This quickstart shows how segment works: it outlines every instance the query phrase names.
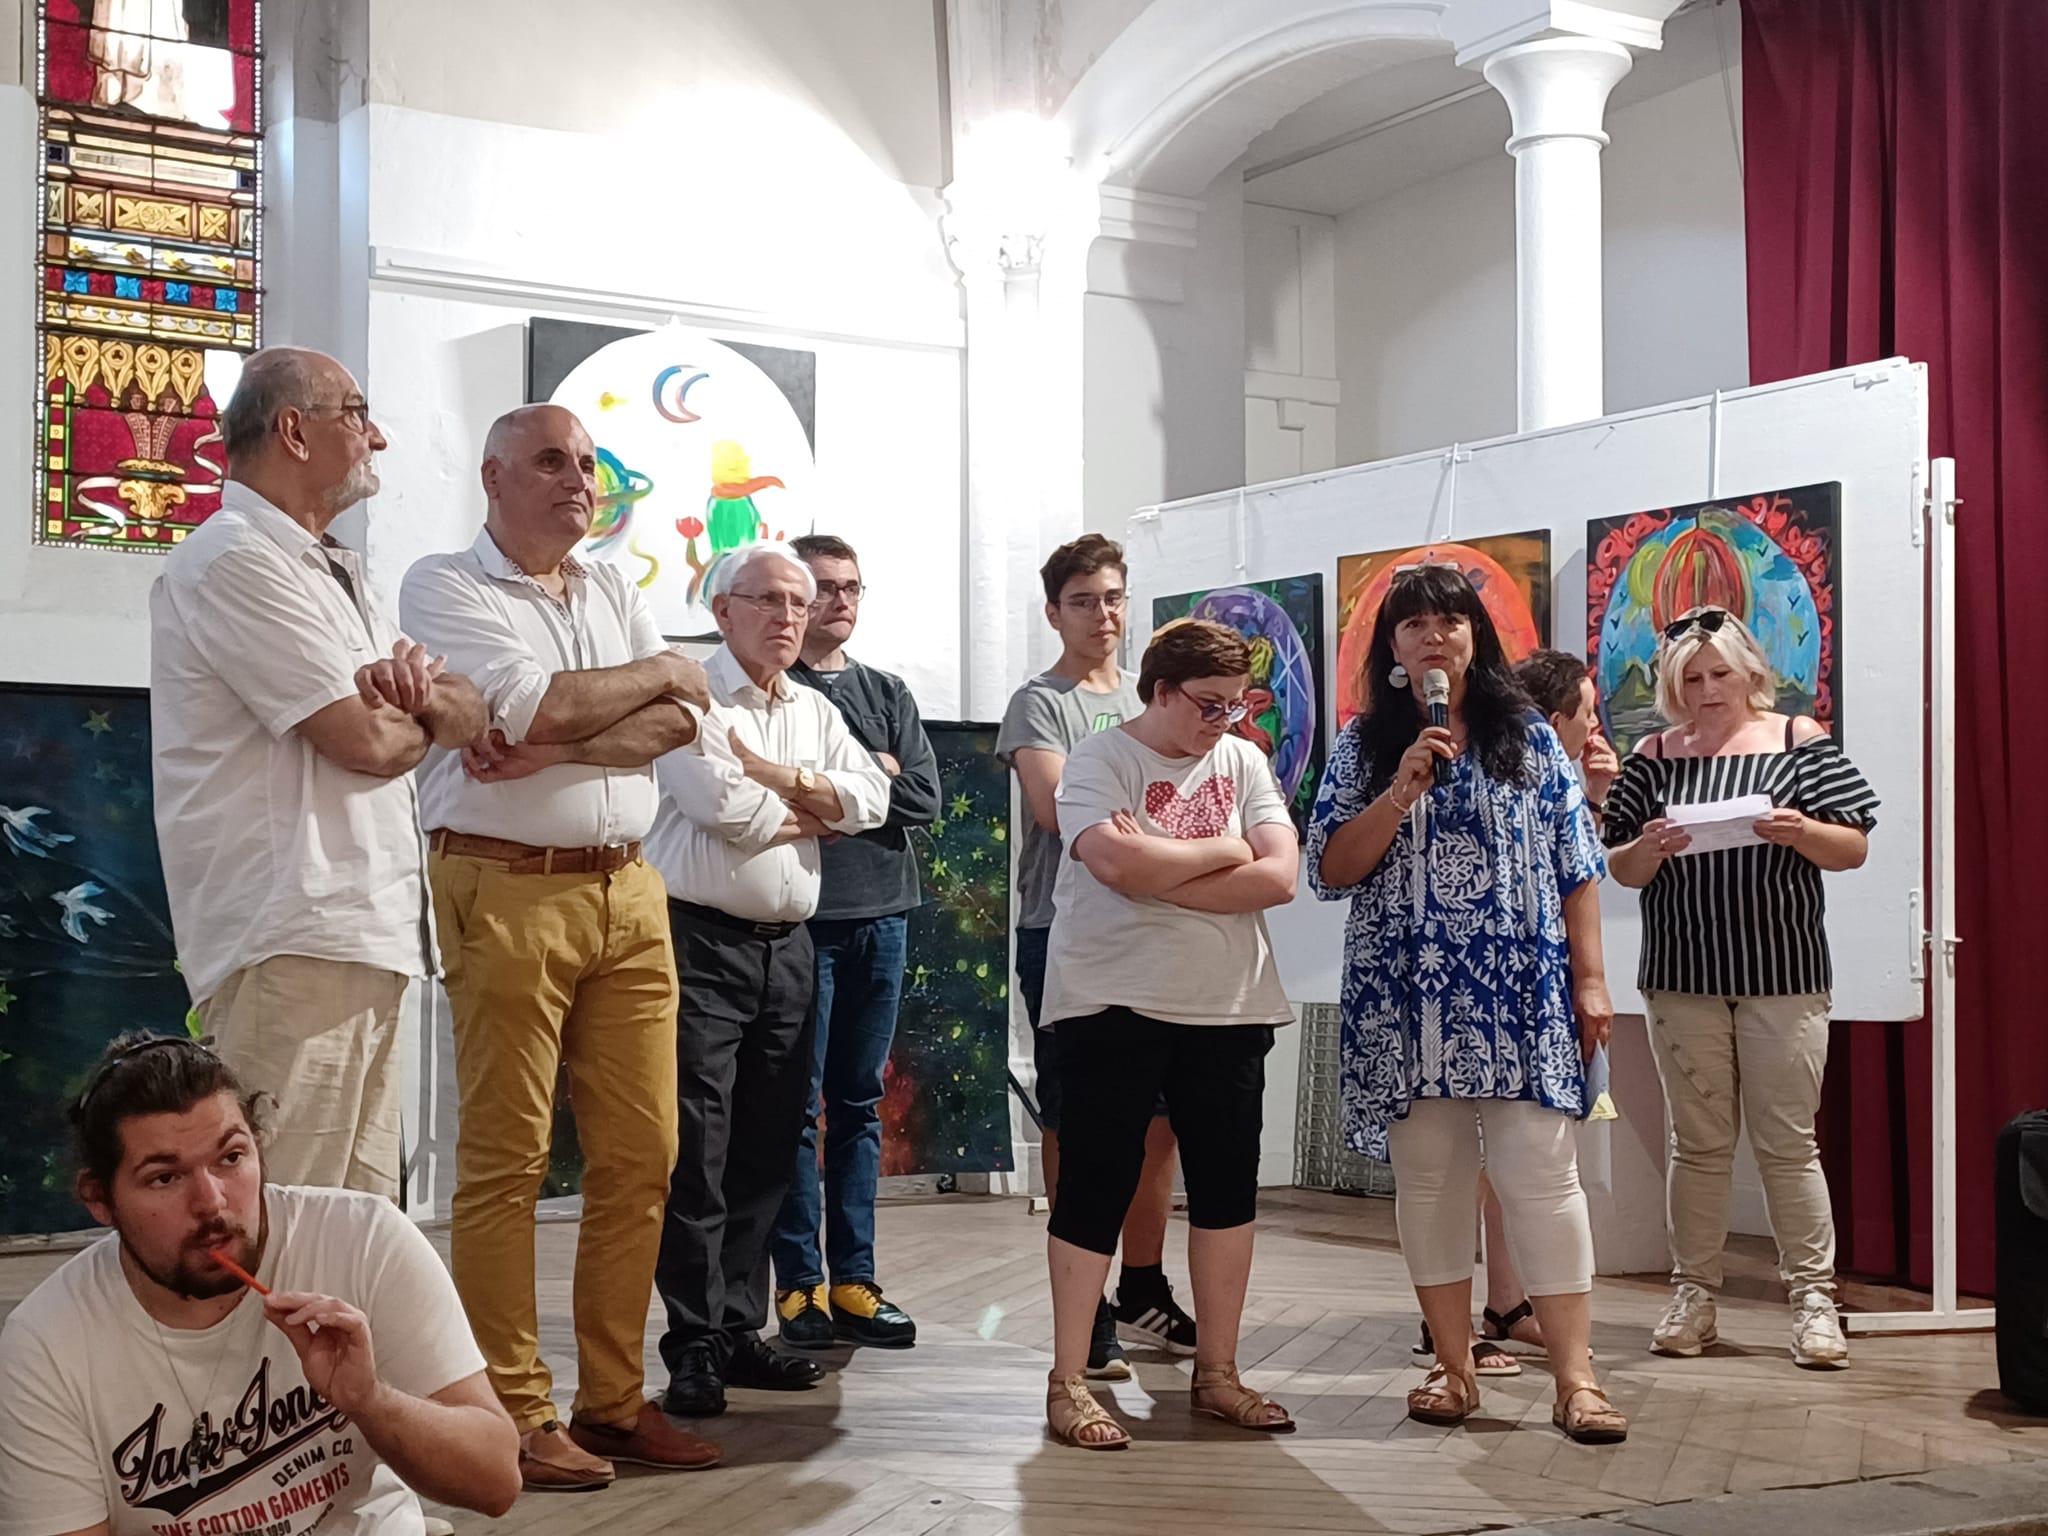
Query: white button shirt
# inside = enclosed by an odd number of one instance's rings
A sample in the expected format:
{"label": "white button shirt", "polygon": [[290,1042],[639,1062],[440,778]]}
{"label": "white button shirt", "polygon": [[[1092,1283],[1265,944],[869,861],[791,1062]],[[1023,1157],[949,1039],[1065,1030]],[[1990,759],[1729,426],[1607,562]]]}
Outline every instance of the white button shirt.
{"label": "white button shirt", "polygon": [[854,834],[877,827],[886,819],[890,792],[888,776],[871,754],[853,739],[837,709],[825,695],[778,675],[772,696],[751,681],[728,648],[721,646],[706,664],[711,706],[703,715],[694,741],[656,760],[662,802],[645,850],[673,898],[717,909],[744,921],[791,922],[808,920],[817,910],[820,886],[819,846],[815,837],[770,847],[790,810],[778,794],[746,777],[727,735],[735,731],[750,750],[777,764],[811,769],[838,791],[843,815],[827,825],[835,832]]}
{"label": "white button shirt", "polygon": [[[354,772],[323,757],[294,727],[331,703],[356,696],[355,671],[391,653],[400,633],[373,605],[355,553],[320,539],[245,485],[228,482],[220,509],[170,553],[150,593],[154,815],[181,968],[195,1003],[204,1002],[236,971],[276,955],[291,955],[368,965],[408,976],[436,972],[415,788],[411,774],[388,779]],[[355,600],[331,572],[330,563],[348,574]]]}
{"label": "white button shirt", "polygon": [[[400,608],[408,632],[481,690],[492,726],[514,743],[524,740],[555,673],[617,667],[659,653],[667,647],[637,588],[613,565],[565,560],[566,594],[559,600],[504,556],[486,528],[467,551],[425,557],[413,565],[402,582]],[[421,820],[429,832],[443,830],[492,837],[539,847],[577,848],[618,845],[645,838],[654,821],[657,793],[653,770],[560,763],[516,781],[482,785],[464,775],[459,751],[432,748],[421,768]]]}

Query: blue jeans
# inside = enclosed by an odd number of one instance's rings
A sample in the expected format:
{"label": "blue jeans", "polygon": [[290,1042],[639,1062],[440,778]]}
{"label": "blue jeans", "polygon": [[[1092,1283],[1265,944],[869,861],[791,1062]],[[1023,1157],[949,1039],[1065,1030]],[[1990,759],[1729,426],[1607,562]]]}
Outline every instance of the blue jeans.
{"label": "blue jeans", "polygon": [[820,1256],[821,1195],[817,1118],[821,1108],[825,1119],[822,1206],[826,1258],[834,1285],[875,1280],[874,1211],[881,1159],[880,1103],[896,1025],[907,952],[907,918],[898,915],[861,920],[813,920],[809,925],[815,951],[815,1038],[810,1109],[797,1149],[795,1175],[778,1217],[772,1250],[778,1290],[808,1288],[825,1282],[826,1267]]}

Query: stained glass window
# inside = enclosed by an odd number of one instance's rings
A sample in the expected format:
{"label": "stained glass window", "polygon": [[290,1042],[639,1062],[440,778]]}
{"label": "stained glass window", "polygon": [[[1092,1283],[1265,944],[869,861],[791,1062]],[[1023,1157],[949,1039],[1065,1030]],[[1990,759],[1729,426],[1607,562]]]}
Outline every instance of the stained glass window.
{"label": "stained glass window", "polygon": [[167,551],[218,507],[225,460],[216,420],[246,357],[260,342],[261,179],[260,0],[39,0],[39,259],[35,532],[38,542],[130,550]]}

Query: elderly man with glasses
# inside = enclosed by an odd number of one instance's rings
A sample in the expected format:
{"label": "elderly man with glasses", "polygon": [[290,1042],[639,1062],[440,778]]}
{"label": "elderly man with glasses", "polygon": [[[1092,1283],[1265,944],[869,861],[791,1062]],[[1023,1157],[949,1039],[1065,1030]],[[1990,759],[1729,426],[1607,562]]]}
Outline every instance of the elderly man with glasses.
{"label": "elderly man with glasses", "polygon": [[818,910],[821,839],[878,828],[890,809],[890,778],[821,691],[796,685],[787,671],[799,661],[817,586],[810,568],[782,543],[745,545],[714,564],[706,582],[724,643],[706,664],[711,702],[695,740],[656,763],[662,798],[647,848],[665,881],[681,987],[677,1023],[679,1139],[656,1278],[669,1323],[659,1348],[671,1381],[662,1406],[675,1415],[708,1418],[724,1411],[726,1384],[785,1391],[809,1388],[824,1375],[818,1363],[777,1354],[760,1337],[769,1304],[769,1243],[788,1187],[810,1089],[814,950],[805,922]]}
{"label": "elderly man with glasses", "polygon": [[278,1129],[265,1161],[278,1182],[350,1188],[397,1199],[401,1166],[399,1016],[408,981],[437,971],[413,770],[432,745],[461,748],[485,728],[480,692],[398,631],[368,590],[360,558],[328,532],[338,515],[378,491],[375,455],[386,446],[358,384],[338,361],[317,352],[275,347],[252,355],[220,420],[229,466],[220,509],[171,553],[150,594],[154,809],[177,949],[191,997],[226,1061],[278,1099]]}

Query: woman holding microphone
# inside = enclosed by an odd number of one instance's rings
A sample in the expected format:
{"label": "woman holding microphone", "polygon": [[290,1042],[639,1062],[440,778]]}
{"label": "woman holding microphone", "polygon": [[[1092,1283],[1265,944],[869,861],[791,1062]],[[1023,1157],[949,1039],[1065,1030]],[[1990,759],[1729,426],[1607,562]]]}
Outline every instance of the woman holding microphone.
{"label": "woman holding microphone", "polygon": [[[1589,1349],[1593,1249],[1586,1200],[1578,1179],[1574,1122],[1589,1109],[1584,1064],[1611,1029],[1596,898],[1604,860],[1583,793],[1558,740],[1515,681],[1484,603],[1456,566],[1428,564],[1399,571],[1377,616],[1365,665],[1369,707],[1340,732],[1308,832],[1308,876],[1318,896],[1352,902],[1346,933],[1342,1102],[1352,1149],[1393,1163],[1401,1248],[1437,1350],[1437,1366],[1408,1399],[1410,1416],[1432,1425],[1461,1423],[1480,1402],[1470,1347],[1475,1194],[1482,1158],[1502,1205],[1508,1242],[1539,1321],[1557,1386],[1552,1422],[1574,1441],[1606,1444],[1626,1438],[1627,1423],[1596,1384]],[[1424,696],[1433,681],[1441,692],[1445,723],[1430,726]]]}
{"label": "woman holding microphone", "polygon": [[[1651,1340],[1658,1354],[1693,1357],[1717,1339],[1715,1293],[1721,1284],[1736,1136],[1746,1119],[1792,1308],[1792,1354],[1797,1365],[1820,1369],[1846,1367],[1847,1348],[1834,1303],[1835,1229],[1814,1132],[1827,1051],[1832,979],[1821,874],[1862,865],[1878,800],[1861,774],[1815,720],[1776,712],[1777,684],[1762,648],[1740,618],[1720,606],[1686,612],[1667,628],[1656,657],[1656,700],[1671,728],[1640,743],[1610,795],[1604,828],[1615,879],[1642,892],[1641,987],[1673,1137],[1667,1191],[1675,1293]],[[1670,806],[1765,795],[1773,808],[1754,825],[1755,844],[1687,855],[1691,834],[1667,815]]]}

